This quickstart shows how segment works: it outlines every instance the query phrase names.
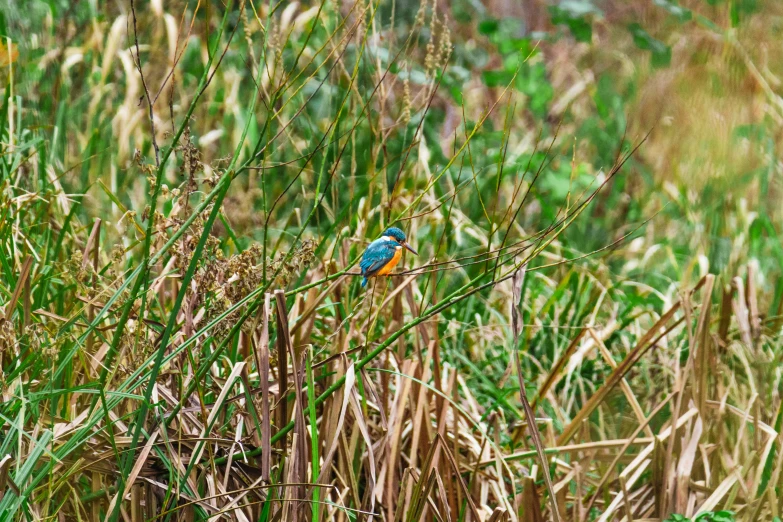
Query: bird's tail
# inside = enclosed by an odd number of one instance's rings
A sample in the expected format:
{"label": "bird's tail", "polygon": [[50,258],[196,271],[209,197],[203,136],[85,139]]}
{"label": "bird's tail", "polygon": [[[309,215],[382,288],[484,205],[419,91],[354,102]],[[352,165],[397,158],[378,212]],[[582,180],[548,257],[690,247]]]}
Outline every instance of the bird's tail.
{"label": "bird's tail", "polygon": [[365,287],[368,281],[369,280],[365,277],[364,277],[362,282],[361,285],[363,287]]}

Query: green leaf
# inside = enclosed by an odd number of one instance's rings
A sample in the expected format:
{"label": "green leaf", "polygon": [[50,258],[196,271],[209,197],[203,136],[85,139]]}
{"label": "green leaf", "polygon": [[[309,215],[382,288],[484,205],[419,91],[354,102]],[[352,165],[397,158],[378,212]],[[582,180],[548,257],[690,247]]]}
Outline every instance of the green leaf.
{"label": "green leaf", "polygon": [[[777,446],[777,440],[773,445],[763,469],[760,483],[757,491],[757,495],[760,496],[766,489],[770,481],[774,465]],[[750,230],[751,238],[759,242],[761,236],[763,224],[757,218],[751,225]],[[783,405],[781,405],[776,416],[775,428],[779,434],[782,424],[783,426]]]}
{"label": "green leaf", "polygon": [[627,27],[630,33],[636,46],[641,49],[650,51],[652,54],[652,63],[654,67],[659,67],[668,66],[671,60],[671,49],[662,42],[654,38],[637,23],[632,23]]}
{"label": "green leaf", "polygon": [[654,5],[655,5],[664,9],[671,14],[675,16],[682,22],[688,21],[692,19],[693,15],[692,11],[686,8],[680,6],[674,2],[670,0],[654,0]]}
{"label": "green leaf", "polygon": [[592,25],[583,15],[575,15],[560,6],[550,6],[551,22],[556,25],[564,25],[568,27],[571,33],[576,40],[582,42],[592,42]]}
{"label": "green leaf", "polygon": [[507,86],[512,80],[515,73],[508,71],[484,71],[482,74],[482,79],[485,85],[489,87]]}
{"label": "green leaf", "polygon": [[480,34],[487,35],[491,35],[497,32],[499,28],[499,24],[498,20],[492,18],[481,21],[478,25],[478,29]]}
{"label": "green leaf", "polygon": [[463,94],[462,90],[458,87],[454,86],[449,89],[449,93],[451,94],[452,98],[458,105],[462,105],[463,103]]}
{"label": "green leaf", "polygon": [[722,510],[714,513],[711,518],[712,522],[735,522],[734,512],[726,510]]}
{"label": "green leaf", "polygon": [[[559,420],[560,418],[555,409],[552,405],[547,399],[540,400],[540,404],[544,412],[552,419],[554,428],[560,432],[563,428],[562,422]],[[537,393],[537,390],[533,390],[532,393],[533,394]]]}
{"label": "green leaf", "polygon": [[529,99],[528,104],[532,113],[539,117],[545,117],[548,110],[548,106],[554,95],[554,90],[547,77],[545,64],[541,63],[537,63],[529,66],[523,66],[516,79],[516,89],[527,95]]}
{"label": "green leaf", "polygon": [[736,27],[750,15],[757,11],[759,7],[759,4],[758,0],[734,0],[731,4],[730,16],[731,16],[732,27]]}
{"label": "green leaf", "polygon": [[762,141],[766,136],[766,128],[759,124],[746,124],[744,125],[739,125],[735,127],[732,133],[734,138],[742,138],[757,141]]}
{"label": "green leaf", "polygon": [[521,52],[526,59],[529,56],[533,56],[539,52],[534,49],[530,39],[524,38],[505,38],[498,43],[498,49],[501,54],[507,54],[517,52]]}

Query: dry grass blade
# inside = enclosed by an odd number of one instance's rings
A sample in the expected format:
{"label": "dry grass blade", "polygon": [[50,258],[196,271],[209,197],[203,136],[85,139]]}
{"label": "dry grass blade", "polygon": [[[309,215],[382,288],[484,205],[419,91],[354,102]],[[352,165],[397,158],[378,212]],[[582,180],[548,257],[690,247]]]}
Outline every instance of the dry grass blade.
{"label": "dry grass blade", "polygon": [[708,390],[712,340],[710,333],[711,302],[715,277],[711,274],[707,274],[702,296],[702,307],[697,326],[696,333],[699,345],[696,354],[691,356],[694,357],[694,371],[697,378],[697,384],[695,392],[700,411],[702,411],[702,415],[706,415],[706,402],[709,395],[709,388]]}
{"label": "dry grass blade", "polygon": [[572,355],[573,355],[587,330],[588,329],[581,329],[575,338],[571,342],[551,370],[545,381],[541,386],[536,396],[532,402],[533,407],[536,407],[538,401],[545,397],[551,388],[557,381],[560,374],[567,364]]}
{"label": "dry grass blade", "polygon": [[12,294],[3,311],[2,315],[5,320],[10,320],[16,307],[18,301],[24,289],[26,282],[29,277],[33,259],[32,256],[27,256],[23,263]]}
{"label": "dry grass blade", "polygon": [[[288,378],[289,366],[288,361],[289,353],[290,337],[285,334],[288,332],[287,317],[285,314],[285,304],[283,295],[283,309],[284,315],[281,315],[278,293],[275,293],[277,311],[276,318],[276,328],[277,334],[276,347],[276,351],[278,366],[278,393],[275,410],[277,415],[277,425],[280,426],[286,425],[289,421],[288,402]],[[285,435],[277,444],[281,449],[285,449],[287,444]]]}
{"label": "dry grass blade", "polygon": [[86,269],[91,259],[90,253],[94,256],[93,261],[97,261],[97,256],[100,251],[99,248],[99,238],[102,221],[100,219],[96,219],[84,249],[81,266],[82,270]]}
{"label": "dry grass blade", "polygon": [[503,508],[497,506],[488,520],[488,522],[508,522],[509,518],[507,511]]}
{"label": "dry grass blade", "polygon": [[[589,416],[604,399],[609,392],[614,388],[648,350],[656,344],[652,342],[657,334],[658,335],[661,329],[668,325],[681,306],[681,301],[678,301],[648,330],[626,357],[611,373],[602,386],[596,391],[564,430],[558,439],[558,445],[566,444],[580,428],[583,420]],[[706,279],[702,278],[689,293],[694,293],[703,285]],[[669,330],[673,327],[669,326]]]}
{"label": "dry grass blade", "polygon": [[595,492],[588,502],[585,511],[590,512],[598,497],[614,472],[617,465],[623,457],[626,451],[637,441],[637,437],[641,432],[666,405],[670,402],[674,395],[670,393],[647,417],[644,423],[640,424],[625,442],[615,457],[609,465],[606,472],[595,487]]}
{"label": "dry grass blade", "polygon": [[271,468],[271,422],[270,403],[271,399],[269,386],[270,370],[269,337],[269,324],[271,295],[267,293],[264,297],[264,303],[259,312],[261,316],[261,332],[254,346],[258,346],[257,353],[261,393],[261,399],[262,417],[261,421],[262,431],[261,442],[263,450],[261,457],[261,470],[264,483],[269,483]]}
{"label": "dry grass blade", "polygon": [[515,351],[516,367],[521,399],[526,416],[527,423],[531,438],[538,454],[539,459],[546,486],[549,493],[550,501],[552,508],[552,514],[555,522],[558,522],[562,520],[553,485],[544,446],[537,426],[534,412],[527,398],[524,379],[522,375],[522,369],[516,349]]}
{"label": "dry grass blade", "polygon": [[727,476],[704,502],[699,508],[694,517],[698,517],[704,513],[712,511],[741,478],[736,470]]}
{"label": "dry grass blade", "polygon": [[388,424],[384,404],[378,394],[375,385],[364,367],[361,372],[364,384],[369,392],[377,408],[380,415],[380,419],[381,427],[384,432],[388,430]]}
{"label": "dry grass blade", "polygon": [[528,400],[526,388],[518,353],[517,344],[521,329],[521,320],[518,309],[525,270],[521,269],[515,272],[512,282],[512,325],[514,325],[514,347],[512,359],[516,367],[520,398],[523,406],[530,435],[538,455],[545,482],[549,495],[552,508],[552,515],[555,522],[560,522],[561,517],[549,469],[548,461],[545,450],[536,421],[535,413]]}
{"label": "dry grass blade", "polygon": [[436,443],[443,452],[447,459],[451,467],[453,472],[457,478],[458,483],[470,510],[475,520],[481,520],[478,510],[467,486],[463,479],[455,457],[448,447],[441,435],[437,433],[436,438]]}
{"label": "dry grass blade", "polygon": [[[295,423],[294,434],[297,438],[297,451],[292,453],[290,464],[292,473],[287,482],[294,483],[303,482],[306,478],[307,463],[309,462],[308,449],[306,442],[307,435],[304,415],[305,395],[303,383],[304,365],[304,351],[296,351],[293,345],[288,326],[289,320],[284,291],[276,289],[275,294],[278,321],[277,322],[278,349],[287,351],[290,356],[292,370],[295,402],[293,415]],[[297,486],[288,490],[294,499],[304,499],[304,489]],[[298,502],[294,501],[291,507],[294,514],[294,520],[298,519],[301,506]],[[282,393],[288,393],[288,389],[281,389]],[[283,421],[287,422],[287,417],[283,417]],[[288,372],[287,365],[284,371]],[[282,362],[280,370],[283,371]]]}
{"label": "dry grass blade", "polygon": [[159,435],[159,431],[155,431],[148,439],[147,441],[135,462],[130,474],[124,484],[122,495],[118,492],[112,499],[109,506],[108,511],[112,512],[116,503],[123,500],[131,491],[134,486],[134,484],[147,460],[154,446],[156,440]]}
{"label": "dry grass blade", "polygon": [[[203,426],[200,438],[204,441],[217,418],[222,412],[222,407],[235,383],[239,378],[245,366],[245,362],[240,361],[233,366],[217,398],[213,404],[206,422]],[[199,462],[205,446],[205,442],[199,442],[191,458],[192,462]]]}
{"label": "dry grass blade", "polygon": [[[626,446],[630,447],[636,445],[646,445],[653,441],[655,437],[635,437],[631,439],[614,439],[602,440],[544,448],[547,455],[555,455],[563,453],[584,452],[590,452],[596,450],[622,448]],[[539,455],[536,449],[504,454],[502,460],[507,463],[517,460],[521,460],[534,458]],[[478,463],[480,467],[485,467],[497,463],[496,459],[483,460]]]}
{"label": "dry grass blade", "polygon": [[[670,437],[676,434],[676,430],[680,429],[692,419],[698,415],[698,409],[692,408],[680,416],[674,426],[669,426],[659,433],[655,440],[639,453],[623,470],[619,476],[626,478],[626,483],[628,488],[632,487],[635,483],[650,466],[652,462],[651,457],[656,450],[656,446]],[[604,509],[599,519],[599,522],[607,522],[615,512],[624,502],[624,496],[620,491],[612,502]]]}
{"label": "dry grass blade", "polygon": [[321,484],[326,482],[326,476],[332,472],[331,467],[334,456],[338,448],[340,436],[345,422],[345,418],[350,401],[350,394],[355,382],[355,374],[354,365],[352,364],[346,369],[345,379],[345,383],[342,390],[342,403],[337,418],[337,422],[334,431],[325,435],[326,440],[332,439],[328,450],[323,459],[320,476],[315,480],[315,484]]}
{"label": "dry grass blade", "polygon": [[535,482],[532,477],[522,477],[522,497],[523,513],[522,522],[545,522],[541,510],[541,504]]}
{"label": "dry grass blade", "polygon": [[370,500],[369,505],[364,510],[371,513],[375,512],[375,499],[374,490],[377,482],[376,461],[373,449],[373,442],[360,405],[355,387],[351,391],[349,399],[356,422],[367,448],[367,460],[369,464],[369,471],[367,489],[370,493],[368,495]]}
{"label": "dry grass blade", "polygon": [[699,443],[702,435],[703,425],[701,418],[697,418],[687,443],[680,454],[679,460],[676,471],[676,481],[674,493],[675,513],[685,513],[688,507],[689,495],[689,489],[691,477],[698,450]]}
{"label": "dry grass blade", "polygon": [[292,335],[296,334],[309,318],[313,316],[319,305],[332,294],[337,287],[343,284],[343,278],[338,278],[328,287],[314,298],[312,299],[308,299],[306,307],[297,319],[295,323],[290,330],[290,334]]}
{"label": "dry grass blade", "polygon": [[[619,382],[623,392],[634,411],[640,423],[645,424],[645,417],[641,407],[629,384],[625,378]],[[597,346],[606,363],[612,368],[613,371],[618,366],[612,357],[611,353],[605,345],[602,339],[598,336],[593,328],[588,328],[590,336]],[[650,437],[654,436],[651,428],[647,425],[644,429],[646,433]]]}
{"label": "dry grass blade", "polygon": [[10,478],[9,473],[10,468],[13,463],[13,458],[9,455],[5,455],[0,461],[0,499],[2,498],[7,488],[14,492],[18,496],[20,492],[18,487],[13,480]]}

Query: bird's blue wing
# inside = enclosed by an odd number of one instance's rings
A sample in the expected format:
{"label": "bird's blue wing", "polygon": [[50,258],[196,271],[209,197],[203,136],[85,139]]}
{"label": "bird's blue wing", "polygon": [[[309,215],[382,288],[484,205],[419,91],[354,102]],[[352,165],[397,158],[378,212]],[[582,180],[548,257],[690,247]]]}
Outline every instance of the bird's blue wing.
{"label": "bird's blue wing", "polygon": [[360,264],[361,271],[363,276],[368,277],[373,275],[390,261],[395,255],[397,245],[396,241],[376,240],[368,246],[362,257]]}

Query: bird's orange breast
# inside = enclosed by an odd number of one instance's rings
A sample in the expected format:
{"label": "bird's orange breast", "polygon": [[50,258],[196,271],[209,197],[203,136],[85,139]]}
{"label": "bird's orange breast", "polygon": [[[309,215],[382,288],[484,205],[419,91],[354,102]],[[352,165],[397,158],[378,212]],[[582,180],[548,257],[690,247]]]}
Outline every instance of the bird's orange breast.
{"label": "bird's orange breast", "polygon": [[394,256],[390,260],[390,261],[379,270],[376,275],[380,275],[381,276],[389,274],[393,268],[397,265],[401,257],[402,253],[402,246],[397,246]]}

